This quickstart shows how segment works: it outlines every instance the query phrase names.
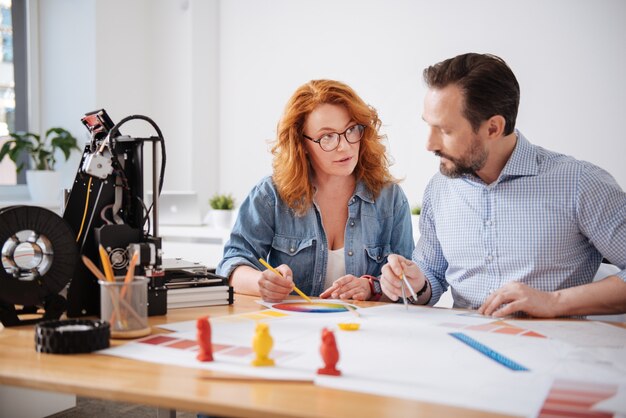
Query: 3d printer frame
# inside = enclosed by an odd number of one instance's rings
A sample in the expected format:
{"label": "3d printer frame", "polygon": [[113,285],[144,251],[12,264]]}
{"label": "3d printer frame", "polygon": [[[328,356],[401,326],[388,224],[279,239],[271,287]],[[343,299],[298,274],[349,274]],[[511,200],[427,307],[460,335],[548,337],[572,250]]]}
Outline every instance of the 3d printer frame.
{"label": "3d printer frame", "polygon": [[[91,134],[91,141],[85,147],[71,191],[67,199],[63,217],[74,234],[80,255],[85,256],[99,265],[98,246],[102,245],[106,250],[116,275],[124,275],[133,252],[139,252],[140,257],[135,273],[149,278],[148,315],[161,315],[166,313],[166,294],[161,258],[161,240],[158,235],[158,197],[162,188],[166,159],[164,140],[159,127],[149,118],[139,115],[128,116],[115,125],[103,108],[86,114],[81,120]],[[67,316],[72,317],[100,314],[100,290],[97,278],[87,269],[79,257],[67,294],[68,303]],[[144,161],[143,156],[145,143],[152,143],[152,168],[153,200],[151,209],[144,206]],[[135,138],[121,135],[119,129],[126,122],[137,119],[146,121],[152,126],[158,135],[146,138]],[[157,176],[157,167],[160,167],[160,176]]]}

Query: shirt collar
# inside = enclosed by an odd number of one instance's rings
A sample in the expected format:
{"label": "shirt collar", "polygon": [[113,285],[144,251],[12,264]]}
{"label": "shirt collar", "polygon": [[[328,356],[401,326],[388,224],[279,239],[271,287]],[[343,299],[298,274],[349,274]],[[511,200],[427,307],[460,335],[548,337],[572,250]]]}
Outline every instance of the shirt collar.
{"label": "shirt collar", "polygon": [[353,196],[357,196],[363,200],[364,201],[366,201],[370,203],[374,203],[374,200],[371,191],[368,189],[363,181],[359,180],[356,185],[355,192]]}
{"label": "shirt collar", "polygon": [[525,138],[521,132],[516,129],[515,133],[517,137],[517,142],[514,150],[499,176],[499,179],[512,176],[529,176],[536,175],[539,171],[537,156],[537,152],[534,146]]}
{"label": "shirt collar", "polygon": [[[375,201],[370,190],[367,187],[363,181],[358,180],[355,187],[355,191],[351,199],[353,202],[354,197],[358,197],[362,200],[370,203],[374,203]],[[317,192],[317,188],[313,185],[313,190],[314,196]]]}
{"label": "shirt collar", "polygon": [[[506,179],[522,176],[530,176],[538,174],[539,170],[537,159],[537,152],[535,146],[528,141],[519,130],[515,129],[517,139],[515,147],[512,153],[497,179],[492,185],[495,185]],[[466,174],[461,177],[467,181],[473,182],[484,183],[479,177],[474,174]]]}

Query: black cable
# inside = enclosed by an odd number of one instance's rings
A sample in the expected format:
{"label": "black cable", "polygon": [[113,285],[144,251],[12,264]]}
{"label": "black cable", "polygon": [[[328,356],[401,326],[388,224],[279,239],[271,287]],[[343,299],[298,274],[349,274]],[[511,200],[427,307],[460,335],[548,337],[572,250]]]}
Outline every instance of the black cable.
{"label": "black cable", "polygon": [[[142,225],[142,229],[144,236],[146,236],[150,230],[151,225],[150,222],[150,218],[149,216],[152,209],[152,204],[151,204],[149,209],[147,208],[143,199],[139,198],[139,196],[136,196],[136,198],[140,203],[143,209],[144,213],[146,213],[145,217],[143,218]],[[146,223],[148,224],[147,229],[146,227]]]}
{"label": "black cable", "polygon": [[[158,138],[161,145],[161,163],[159,181],[159,187],[158,191],[160,196],[162,189],[163,185],[165,168],[166,164],[166,152],[165,148],[164,139],[161,131],[157,124],[150,118],[142,115],[131,115],[124,118],[114,125],[109,132],[108,136],[110,139],[115,137],[116,132],[119,136],[119,128],[124,124],[129,121],[138,119],[146,121],[154,128],[158,135]],[[113,152],[113,146],[110,147],[112,154]]]}
{"label": "black cable", "polygon": [[[119,130],[122,125],[131,120],[137,120],[137,119],[146,121],[152,125],[158,135],[157,139],[159,140],[161,147],[161,164],[158,185],[158,193],[160,197],[163,186],[165,169],[166,165],[166,150],[164,142],[164,138],[160,129],[154,121],[148,117],[141,115],[130,115],[121,120],[110,129],[108,134],[109,140],[113,139],[119,134]],[[152,211],[152,203],[147,211],[142,223],[142,229],[145,227],[146,219],[149,219],[150,212]],[[117,161],[114,149],[116,147],[112,144],[109,148],[111,152],[114,167]],[[142,204],[144,210],[146,206]]]}

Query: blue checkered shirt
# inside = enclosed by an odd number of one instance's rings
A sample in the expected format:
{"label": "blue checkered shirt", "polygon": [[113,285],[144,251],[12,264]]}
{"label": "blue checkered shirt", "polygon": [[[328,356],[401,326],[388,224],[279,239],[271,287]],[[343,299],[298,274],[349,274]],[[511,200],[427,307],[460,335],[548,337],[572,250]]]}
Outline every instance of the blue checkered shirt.
{"label": "blue checkered shirt", "polygon": [[425,192],[420,220],[420,237],[413,254],[413,259],[427,277],[432,287],[431,305],[435,304],[450,285],[455,307],[477,309],[491,292],[512,281],[518,281],[543,291],[551,291],[591,283],[603,257],[620,268],[617,276],[626,281],[626,194],[607,172],[587,162],[546,150],[529,142],[516,130],[518,139],[515,149],[497,180],[489,185],[473,174],[452,180],[438,172],[431,180]]}

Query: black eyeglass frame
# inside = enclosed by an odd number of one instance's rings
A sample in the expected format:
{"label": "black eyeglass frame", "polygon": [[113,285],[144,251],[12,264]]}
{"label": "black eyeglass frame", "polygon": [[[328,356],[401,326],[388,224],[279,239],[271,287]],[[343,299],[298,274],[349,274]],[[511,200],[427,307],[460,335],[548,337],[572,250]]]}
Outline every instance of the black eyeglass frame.
{"label": "black eyeglass frame", "polygon": [[[317,139],[314,139],[308,136],[303,133],[304,138],[318,144],[323,151],[328,152],[332,152],[338,148],[341,140],[342,135],[349,144],[355,144],[361,141],[363,137],[365,130],[366,126],[361,124],[356,124],[347,128],[344,132],[340,133],[334,132],[327,134],[325,134],[321,137]],[[334,148],[329,150],[324,149],[321,144],[321,141],[324,136],[330,135],[331,134],[336,134],[339,136],[339,140]],[[347,132],[356,127],[360,127],[361,135],[357,141],[351,142],[347,137]]]}

